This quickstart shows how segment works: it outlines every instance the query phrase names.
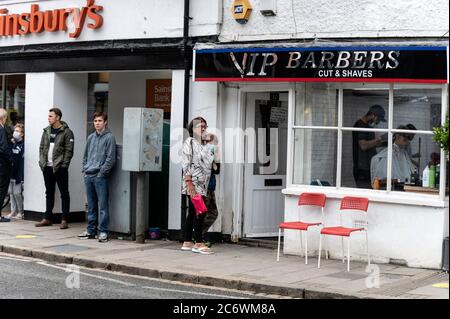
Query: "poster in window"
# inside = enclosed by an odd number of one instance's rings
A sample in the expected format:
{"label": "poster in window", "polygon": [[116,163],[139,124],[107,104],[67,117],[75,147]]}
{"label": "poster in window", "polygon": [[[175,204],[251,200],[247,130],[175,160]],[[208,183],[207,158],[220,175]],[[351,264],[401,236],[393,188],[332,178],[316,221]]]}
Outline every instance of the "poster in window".
{"label": "poster in window", "polygon": [[169,113],[171,109],[171,101],[172,79],[153,79],[151,80],[147,80],[146,85],[146,107],[155,108],[160,108],[164,110],[164,113]]}

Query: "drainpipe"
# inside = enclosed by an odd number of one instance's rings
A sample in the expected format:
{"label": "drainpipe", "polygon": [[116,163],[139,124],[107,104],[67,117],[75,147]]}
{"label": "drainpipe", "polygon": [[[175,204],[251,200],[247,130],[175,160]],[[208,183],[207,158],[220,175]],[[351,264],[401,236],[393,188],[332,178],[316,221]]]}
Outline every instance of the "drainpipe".
{"label": "drainpipe", "polygon": [[[190,62],[188,49],[189,33],[189,24],[190,18],[189,14],[190,4],[190,0],[184,0],[184,14],[183,37],[183,43],[184,67],[185,75],[184,82],[184,102],[183,121],[183,125],[186,129],[188,124],[189,118],[189,109],[190,87],[190,71],[191,67]],[[182,195],[181,204],[181,230],[180,239],[182,239],[184,235],[186,217],[187,207],[187,199],[185,195]]]}

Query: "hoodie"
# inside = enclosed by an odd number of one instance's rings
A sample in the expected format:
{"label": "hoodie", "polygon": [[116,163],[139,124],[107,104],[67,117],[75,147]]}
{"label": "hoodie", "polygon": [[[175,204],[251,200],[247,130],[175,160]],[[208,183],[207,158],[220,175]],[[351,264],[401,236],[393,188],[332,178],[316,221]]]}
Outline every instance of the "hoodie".
{"label": "hoodie", "polygon": [[82,172],[88,175],[95,175],[98,177],[108,177],[116,161],[116,144],[114,136],[108,128],[99,134],[96,131],[89,135],[86,145],[83,160]]}

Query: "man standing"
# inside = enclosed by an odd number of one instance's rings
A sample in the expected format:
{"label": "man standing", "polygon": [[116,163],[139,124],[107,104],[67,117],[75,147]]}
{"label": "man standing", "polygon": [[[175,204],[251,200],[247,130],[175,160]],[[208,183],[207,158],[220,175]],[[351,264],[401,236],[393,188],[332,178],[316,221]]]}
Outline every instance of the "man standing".
{"label": "man standing", "polygon": [[[382,137],[375,138],[375,133],[366,131],[352,131],[353,145],[353,173],[357,187],[371,189],[371,177],[370,173],[371,159],[376,153],[376,147],[382,146],[385,142]],[[380,122],[380,121],[385,122],[385,112],[382,106],[378,105],[372,105],[366,115],[357,121],[353,126],[356,128],[372,128]]]}
{"label": "man standing", "polygon": [[61,194],[62,206],[62,219],[60,229],[68,229],[68,216],[70,209],[70,197],[68,187],[68,169],[73,156],[74,144],[74,137],[73,133],[65,122],[61,121],[62,113],[59,108],[53,108],[49,110],[48,117],[49,126],[44,129],[41,139],[39,157],[39,164],[43,172],[44,179],[46,190],[46,209],[44,219],[35,225],[37,227],[48,226],[52,226],[52,220],[55,195],[55,186],[57,184]]}
{"label": "man standing", "polygon": [[7,196],[12,170],[12,150],[9,139],[5,128],[5,124],[8,118],[6,109],[0,108],[0,222],[8,222],[11,220],[1,216],[1,212],[5,197]]}
{"label": "man standing", "polygon": [[78,236],[81,239],[94,239],[97,232],[97,223],[99,232],[98,239],[99,242],[108,242],[109,212],[109,188],[108,177],[115,163],[116,157],[116,144],[114,135],[106,128],[107,124],[107,114],[98,111],[94,115],[94,124],[95,132],[89,135],[84,152],[82,172],[84,173],[84,178],[88,203],[88,222],[87,229]]}

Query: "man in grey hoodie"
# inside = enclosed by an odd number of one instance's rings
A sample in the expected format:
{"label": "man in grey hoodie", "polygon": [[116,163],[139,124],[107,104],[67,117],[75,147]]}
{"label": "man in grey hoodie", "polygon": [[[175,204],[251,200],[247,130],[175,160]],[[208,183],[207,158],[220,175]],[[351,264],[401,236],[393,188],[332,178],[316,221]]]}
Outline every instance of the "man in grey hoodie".
{"label": "man in grey hoodie", "polygon": [[99,233],[98,238],[99,242],[104,242],[108,241],[109,212],[109,188],[108,177],[115,163],[116,157],[116,144],[114,135],[106,128],[107,122],[107,114],[97,111],[94,115],[94,122],[95,132],[89,135],[86,145],[84,154],[82,171],[84,174],[84,178],[88,203],[88,222],[87,229],[78,236],[81,239],[94,239],[97,232],[96,228],[97,224]]}

